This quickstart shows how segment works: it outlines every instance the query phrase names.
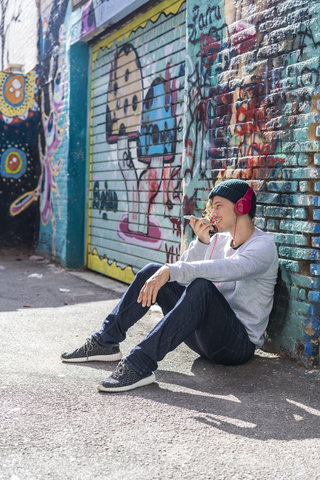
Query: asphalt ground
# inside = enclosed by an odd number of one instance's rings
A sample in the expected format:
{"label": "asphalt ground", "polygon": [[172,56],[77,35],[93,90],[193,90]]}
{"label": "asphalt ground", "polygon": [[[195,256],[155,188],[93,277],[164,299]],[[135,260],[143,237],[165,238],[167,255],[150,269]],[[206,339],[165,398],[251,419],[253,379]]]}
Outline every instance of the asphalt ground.
{"label": "asphalt ground", "polygon": [[[6,250],[0,252],[0,329],[1,334],[0,395],[0,480],[64,480],[101,479],[147,480],[154,479],[275,480],[320,479],[319,459],[320,439],[320,371],[307,370],[275,355],[257,351],[253,359],[244,366],[226,367],[212,364],[181,345],[161,362],[156,373],[157,383],[128,392],[112,394],[98,392],[95,386],[115,368],[115,363],[66,364],[60,361],[60,353],[81,346],[89,335],[99,329],[104,318],[116,304],[126,286],[89,272],[69,272],[47,260],[32,259],[33,252]],[[160,311],[151,311],[131,329],[120,348],[125,356],[160,319]]]}

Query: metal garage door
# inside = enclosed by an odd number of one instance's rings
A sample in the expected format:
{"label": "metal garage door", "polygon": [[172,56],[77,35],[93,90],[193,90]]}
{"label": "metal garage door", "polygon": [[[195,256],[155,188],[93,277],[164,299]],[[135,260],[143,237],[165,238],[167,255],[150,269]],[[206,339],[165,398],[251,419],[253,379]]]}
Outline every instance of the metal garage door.
{"label": "metal garage door", "polygon": [[138,270],[151,261],[162,263],[178,260],[180,251],[182,186],[181,181],[182,131],[185,61],[185,2],[165,1],[139,17],[93,47],[92,72],[91,141],[88,255],[87,263],[89,268],[129,284]]}

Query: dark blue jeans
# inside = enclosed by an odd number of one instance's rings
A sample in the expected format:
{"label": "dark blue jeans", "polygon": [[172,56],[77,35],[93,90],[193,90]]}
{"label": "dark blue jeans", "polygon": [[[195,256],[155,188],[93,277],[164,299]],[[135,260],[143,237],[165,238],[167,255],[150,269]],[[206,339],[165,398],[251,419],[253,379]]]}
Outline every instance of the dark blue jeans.
{"label": "dark blue jeans", "polygon": [[[243,325],[238,319],[226,300],[212,282],[205,279],[200,278],[193,281],[188,287],[184,287],[175,282],[168,282],[158,291],[157,302],[163,312],[164,316],[145,338],[130,353],[125,360],[134,370],[141,374],[146,374],[157,369],[159,361],[163,359],[167,353],[175,349],[180,343],[185,342],[193,351],[215,363],[226,365],[236,365],[244,363],[254,355],[255,345],[251,342]],[[140,271],[114,310],[106,317],[101,330],[93,335],[100,345],[107,346],[115,346],[125,339],[127,330],[146,314],[149,307],[142,307],[141,303],[137,303],[137,299],[144,284],[162,265],[154,264],[149,264]]]}

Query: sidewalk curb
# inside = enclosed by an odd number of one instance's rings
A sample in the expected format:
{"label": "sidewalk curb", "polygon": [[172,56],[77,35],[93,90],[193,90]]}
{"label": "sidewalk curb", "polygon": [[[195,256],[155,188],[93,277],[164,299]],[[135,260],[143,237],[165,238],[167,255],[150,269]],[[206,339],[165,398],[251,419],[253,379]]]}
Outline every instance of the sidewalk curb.
{"label": "sidewalk curb", "polygon": [[90,283],[92,283],[101,287],[112,291],[113,292],[122,294],[125,293],[129,285],[126,285],[122,283],[104,276],[102,275],[87,271],[69,271],[67,272]]}

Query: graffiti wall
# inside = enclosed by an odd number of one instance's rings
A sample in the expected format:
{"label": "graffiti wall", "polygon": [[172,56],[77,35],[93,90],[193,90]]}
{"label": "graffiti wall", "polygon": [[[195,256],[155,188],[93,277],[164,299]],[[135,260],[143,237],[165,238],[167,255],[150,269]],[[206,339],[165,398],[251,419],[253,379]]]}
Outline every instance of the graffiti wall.
{"label": "graffiti wall", "polygon": [[182,199],[181,166],[183,125],[184,70],[185,52],[185,4],[181,1],[172,1],[160,4],[93,48],[93,52],[90,196],[89,217],[90,227],[88,243],[88,267],[129,283],[137,271],[150,261],[163,263],[179,259],[181,236],[181,203]]}
{"label": "graffiti wall", "polygon": [[[307,363],[319,362],[318,343],[318,306],[315,302],[320,301],[319,280],[319,209],[319,157],[316,125],[319,120],[319,63],[320,43],[317,26],[319,21],[317,2],[299,1],[282,2],[270,0],[255,2],[244,0],[203,3],[192,0],[188,4],[186,72],[187,106],[185,149],[183,172],[185,182],[184,213],[193,213],[203,209],[208,192],[214,184],[228,178],[240,178],[246,180],[257,193],[258,203],[256,225],[274,234],[281,260],[281,280],[285,285],[277,301],[274,316],[275,321],[270,327],[271,340],[287,354],[297,356]],[[186,230],[185,235],[190,240],[191,232]]]}
{"label": "graffiti wall", "polygon": [[[72,46],[72,26],[78,17],[73,20],[70,0],[40,0],[40,72],[39,81],[41,92],[40,99],[41,113],[39,133],[37,141],[41,168],[38,184],[32,193],[39,201],[40,228],[37,253],[53,259],[67,267],[78,268],[85,264],[85,250],[84,245],[85,221],[86,143],[87,113],[88,46],[80,41]],[[87,6],[83,5],[76,10],[77,15]]]}
{"label": "graffiti wall", "polygon": [[[1,236],[33,241],[39,224],[38,252],[69,266],[84,266],[85,222],[88,218],[87,264],[89,268],[128,283],[139,269],[152,260],[161,263],[177,261],[181,250],[192,240],[192,231],[182,223],[183,214],[200,213],[204,208],[208,192],[214,184],[228,178],[244,178],[256,192],[258,200],[256,226],[274,234],[280,257],[280,272],[275,304],[267,339],[270,346],[309,365],[319,363],[320,241],[320,147],[319,16],[318,1],[228,0],[206,2],[174,0],[146,4],[145,0],[126,0],[125,4],[134,10],[109,10],[107,1],[35,0],[0,0],[0,190]],[[90,159],[87,204],[85,208],[86,182],[86,160]],[[86,105],[88,89],[91,93],[91,105]],[[104,37],[95,43],[93,38],[103,32]],[[37,21],[38,6],[40,10],[40,28]],[[91,62],[87,43],[91,41]]]}
{"label": "graffiti wall", "polygon": [[72,39],[72,43],[76,43],[77,41],[81,40],[91,33],[97,28],[95,12],[93,0],[88,0],[85,2],[81,2],[80,6],[73,12],[72,17],[71,35]]}
{"label": "graffiti wall", "polygon": [[133,19],[131,18],[135,16],[135,11],[150,0],[120,0],[72,0],[72,9],[73,7],[71,34],[71,42],[74,43],[80,40],[88,41],[105,29],[119,22],[125,17]]}
{"label": "graffiti wall", "polygon": [[[30,197],[30,193],[37,185],[40,173],[39,157],[37,143],[37,136],[39,120],[38,106],[39,102],[38,86],[39,82],[39,73],[37,53],[37,40],[38,30],[37,17],[38,13],[35,1],[9,3],[9,0],[1,0],[0,5],[0,78],[0,214],[1,218],[0,233],[0,242],[11,245],[16,242],[28,245],[36,242],[38,233],[38,210],[37,206]],[[13,65],[20,68],[16,71],[12,70]],[[26,42],[21,42],[21,34]],[[21,43],[17,48],[17,41]]]}
{"label": "graffiti wall", "polygon": [[62,261],[65,256],[66,233],[67,171],[68,145],[68,131],[66,127],[68,122],[68,103],[67,98],[68,82],[67,21],[67,13],[69,9],[69,18],[71,9],[68,5],[68,0],[56,0],[41,12],[41,26],[42,30],[40,55],[41,65],[40,79],[41,95],[41,116],[40,129],[38,137],[38,145],[41,169],[39,180],[33,195],[39,198],[40,228],[38,247],[38,251],[54,258],[58,261]]}

